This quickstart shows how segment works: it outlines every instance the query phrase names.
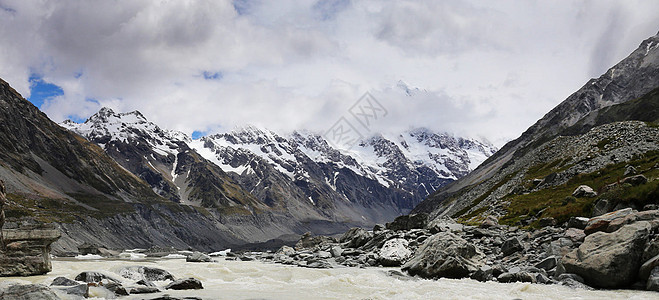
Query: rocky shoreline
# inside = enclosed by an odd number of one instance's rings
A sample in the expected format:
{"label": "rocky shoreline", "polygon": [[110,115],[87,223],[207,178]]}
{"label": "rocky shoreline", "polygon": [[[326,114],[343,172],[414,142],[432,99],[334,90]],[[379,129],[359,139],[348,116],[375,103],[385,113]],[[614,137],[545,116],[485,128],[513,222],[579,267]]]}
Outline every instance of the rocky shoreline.
{"label": "rocky shoreline", "polygon": [[659,291],[659,210],[635,211],[628,208],[592,218],[575,217],[562,227],[550,226],[535,230],[525,230],[515,227],[497,224],[496,218],[490,217],[477,227],[460,224],[450,219],[442,219],[429,222],[425,214],[402,216],[385,226],[377,225],[370,231],[360,228],[353,228],[337,239],[332,237],[304,235],[294,247],[284,246],[275,252],[247,252],[237,255],[232,259],[247,260],[257,260],[311,268],[399,266],[402,272],[391,270],[390,275],[398,277],[417,276],[423,278],[469,278],[481,281],[510,282],[526,282],[542,284],[558,284],[578,288],[618,288]]}
{"label": "rocky shoreline", "polygon": [[[463,225],[448,218],[429,221],[426,213],[401,216],[386,225],[377,225],[371,230],[354,227],[339,237],[305,235],[293,246],[283,246],[276,251],[255,252],[249,251],[234,253],[228,250],[208,254],[167,248],[120,252],[108,250],[99,252],[91,245],[87,248],[98,254],[86,253],[98,258],[107,257],[126,258],[126,253],[139,258],[154,257],[185,258],[188,263],[213,262],[218,255],[227,260],[258,261],[310,268],[379,267],[400,267],[386,271],[388,275],[401,280],[449,278],[459,279],[468,278],[484,282],[525,282],[537,284],[557,284],[582,289],[629,289],[659,291],[659,210],[634,211],[631,207],[591,218],[574,217],[561,227],[550,224],[541,229],[529,230],[498,224],[496,218],[490,216],[478,226]],[[49,287],[41,285],[13,285],[0,287],[0,298],[26,293],[36,297],[26,299],[58,299],[58,293],[85,297],[105,295],[112,298],[135,294],[149,294],[171,289],[203,289],[202,281],[192,278],[175,279],[167,270],[141,266],[135,266],[118,271],[124,279],[117,279],[97,271],[82,272],[73,279],[61,277],[55,279]],[[177,299],[167,296],[152,299]],[[159,282],[160,286],[153,285],[153,281]]]}

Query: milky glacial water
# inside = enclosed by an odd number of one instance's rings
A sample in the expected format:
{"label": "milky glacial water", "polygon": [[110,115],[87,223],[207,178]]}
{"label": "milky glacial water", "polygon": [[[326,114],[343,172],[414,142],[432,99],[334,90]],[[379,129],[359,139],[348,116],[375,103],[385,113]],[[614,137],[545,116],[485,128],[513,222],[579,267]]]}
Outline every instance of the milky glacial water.
{"label": "milky glacial water", "polygon": [[[6,284],[10,281],[50,284],[55,277],[62,276],[72,279],[82,271],[100,271],[121,278],[111,271],[121,267],[139,265],[162,268],[169,271],[178,278],[193,277],[202,281],[204,290],[180,291],[169,290],[154,294],[131,295],[119,299],[151,299],[166,293],[174,297],[195,296],[204,299],[489,299],[604,299],[608,300],[621,299],[659,299],[659,293],[653,292],[624,290],[604,291],[590,291],[555,285],[546,285],[522,283],[483,283],[468,279],[460,280],[443,279],[437,280],[402,280],[387,276],[385,268],[356,268],[310,269],[298,267],[258,262],[227,261],[220,258],[220,261],[212,263],[186,263],[184,259],[111,260],[107,259],[93,260],[53,259],[53,271],[46,275],[21,278],[15,277],[0,278],[0,284]],[[169,282],[155,282],[158,286],[162,287]],[[130,279],[123,284],[130,285]]]}

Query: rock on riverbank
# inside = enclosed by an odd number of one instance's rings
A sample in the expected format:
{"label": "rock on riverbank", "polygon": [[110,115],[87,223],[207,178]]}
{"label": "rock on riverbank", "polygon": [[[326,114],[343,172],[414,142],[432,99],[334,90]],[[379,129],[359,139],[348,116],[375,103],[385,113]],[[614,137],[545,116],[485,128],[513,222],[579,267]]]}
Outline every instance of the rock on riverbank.
{"label": "rock on riverbank", "polygon": [[[426,278],[472,278],[480,281],[525,282],[566,285],[585,288],[643,288],[654,289],[659,285],[656,278],[659,273],[659,210],[642,211],[624,210],[593,218],[574,218],[564,227],[548,226],[535,230],[524,230],[514,227],[497,224],[496,219],[489,218],[479,227],[462,225],[448,218],[428,222],[426,215],[422,214],[401,217],[387,226],[377,225],[370,231],[355,227],[338,239],[305,235],[295,248],[285,246],[275,252],[257,253],[249,252],[239,255],[238,260],[260,260],[312,268],[388,266],[399,266],[410,275]],[[591,229],[596,223],[598,230]]]}

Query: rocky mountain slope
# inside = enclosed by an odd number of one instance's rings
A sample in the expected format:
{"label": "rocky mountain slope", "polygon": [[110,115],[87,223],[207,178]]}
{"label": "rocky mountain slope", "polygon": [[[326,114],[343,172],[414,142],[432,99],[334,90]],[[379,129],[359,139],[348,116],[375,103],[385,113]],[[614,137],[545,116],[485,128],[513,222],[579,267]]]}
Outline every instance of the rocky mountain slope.
{"label": "rocky mountain slope", "polygon": [[[214,220],[195,211],[172,208],[166,200],[153,193],[149,185],[117,164],[96,145],[60,127],[21,96],[5,82],[0,80],[0,168],[0,177],[6,184],[8,201],[5,212],[9,221],[4,227],[9,228],[16,222],[29,222],[34,219],[45,222],[58,222],[63,235],[53,248],[59,251],[75,251],[78,244],[87,241],[110,247],[165,245],[175,244],[180,246],[231,243],[239,240],[229,232],[219,233],[202,229],[216,228]],[[190,221],[189,214],[197,217]],[[193,229],[200,233],[192,234]]]}
{"label": "rocky mountain slope", "polygon": [[[657,88],[659,84],[659,34],[646,40],[630,55],[597,79],[593,79],[547,114],[518,138],[510,142],[471,173],[439,190],[430,196],[415,208],[413,212],[429,212],[433,218],[441,216],[461,217],[466,221],[477,221],[491,214],[510,224],[537,224],[541,218],[553,218],[560,222],[570,215],[590,214],[595,204],[602,200],[639,208],[656,201],[657,152],[659,145],[656,122],[659,118],[657,107]],[[649,182],[636,186],[621,185],[611,188],[631,173],[625,174],[628,166],[644,176]],[[570,195],[580,184],[586,184],[602,194],[592,198],[574,198]]]}
{"label": "rocky mountain slope", "polygon": [[293,220],[306,222],[317,220],[363,226],[389,221],[398,215],[407,212],[439,186],[463,176],[495,151],[492,146],[473,140],[458,138],[445,134],[437,134],[425,129],[416,129],[394,137],[375,136],[348,150],[335,149],[321,136],[306,132],[297,132],[285,137],[270,131],[250,126],[227,133],[214,135],[193,140],[181,133],[161,129],[138,112],[120,113],[104,108],[80,125],[68,120],[60,125],[76,132],[100,146],[122,166],[149,183],[155,192],[173,201],[207,208],[213,207],[232,212],[243,210],[247,215],[259,210],[289,215]]}

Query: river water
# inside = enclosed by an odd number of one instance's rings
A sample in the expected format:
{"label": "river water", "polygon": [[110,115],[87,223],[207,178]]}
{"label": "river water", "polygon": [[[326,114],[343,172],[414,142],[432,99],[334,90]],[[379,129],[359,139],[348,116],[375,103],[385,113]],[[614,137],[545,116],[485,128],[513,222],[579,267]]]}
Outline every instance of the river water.
{"label": "river water", "polygon": [[[623,290],[607,291],[590,291],[555,285],[546,285],[522,283],[483,283],[468,279],[460,280],[443,279],[437,280],[424,280],[418,279],[402,280],[386,275],[387,268],[372,268],[360,269],[356,268],[310,269],[292,266],[255,262],[227,261],[220,258],[218,262],[210,263],[186,263],[184,259],[105,260],[53,259],[53,271],[46,275],[20,278],[12,277],[0,278],[0,286],[12,281],[50,284],[55,277],[62,276],[72,279],[82,271],[99,271],[122,278],[111,271],[124,266],[140,265],[161,268],[169,271],[178,278],[193,277],[202,281],[204,290],[178,291],[169,290],[156,294],[131,295],[120,299],[151,299],[164,294],[168,294],[174,297],[193,296],[209,299],[489,299],[604,299],[608,300],[659,299],[659,293],[651,292]],[[168,282],[155,282],[159,286],[164,286]],[[101,294],[95,299],[105,299]]]}

